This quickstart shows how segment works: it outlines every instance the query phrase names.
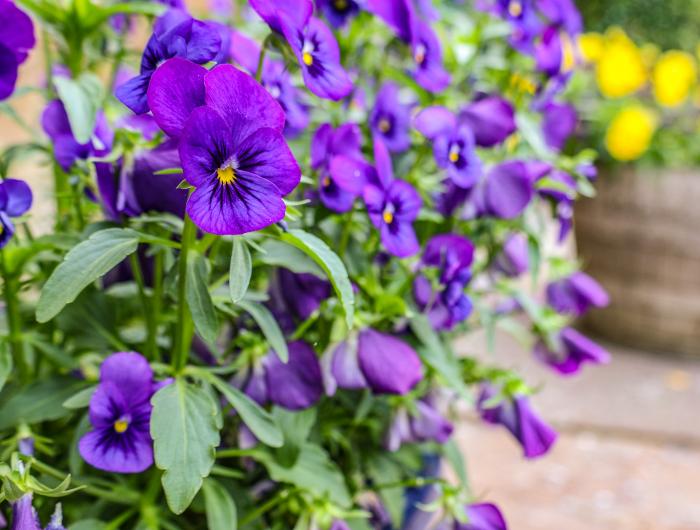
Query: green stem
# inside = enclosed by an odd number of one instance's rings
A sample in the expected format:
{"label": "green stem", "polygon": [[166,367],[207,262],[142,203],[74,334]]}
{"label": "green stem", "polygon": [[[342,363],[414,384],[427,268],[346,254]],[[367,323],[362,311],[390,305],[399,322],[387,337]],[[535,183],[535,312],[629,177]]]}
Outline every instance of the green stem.
{"label": "green stem", "polygon": [[272,34],[269,34],[265,39],[261,48],[255,78],[258,83],[260,83],[262,77],[264,66],[264,62],[270,40]]}
{"label": "green stem", "polygon": [[343,229],[341,234],[341,238],[339,244],[339,256],[344,257],[349,241],[352,228],[352,223],[354,210],[352,210],[348,213],[344,222]]}
{"label": "green stem", "polygon": [[69,198],[72,192],[66,173],[56,164],[54,164],[54,191],[56,199],[56,224],[59,229],[70,214],[70,202]]}
{"label": "green stem", "polygon": [[151,320],[153,327],[153,333],[149,333],[146,348],[146,353],[148,357],[157,361],[161,360],[160,352],[158,346],[157,339],[163,293],[164,257],[164,251],[158,250],[154,257],[154,272],[153,287],[150,311],[151,313]]}
{"label": "green stem", "polygon": [[137,285],[140,299],[143,306],[143,311],[147,332],[147,343],[146,352],[149,357],[151,353],[149,347],[156,333],[150,301],[146,293],[142,269],[138,257],[138,252],[133,252],[129,258],[133,275]]}
{"label": "green stem", "polygon": [[288,496],[286,490],[249,513],[245,517],[240,520],[239,525],[242,528],[259,518],[272,509],[284,501]]}
{"label": "green stem", "polygon": [[220,450],[216,452],[216,458],[226,458],[245,457],[252,456],[258,453],[258,450],[253,448],[254,449],[226,449]]}
{"label": "green stem", "polygon": [[27,363],[24,353],[24,345],[22,337],[22,325],[19,301],[17,297],[18,287],[17,277],[9,272],[6,267],[5,260],[5,255],[3,251],[0,255],[0,267],[2,270],[2,276],[4,280],[4,296],[6,307],[7,321],[9,329],[9,340],[15,365],[17,366],[19,378],[22,383],[27,382],[30,374],[30,368]]}
{"label": "green stem", "polygon": [[186,301],[187,272],[189,251],[194,242],[196,233],[194,225],[189,215],[185,215],[185,221],[182,235],[181,248],[178,266],[178,291],[177,322],[175,332],[175,349],[173,357],[173,367],[176,373],[180,371],[186,364],[189,353],[193,330],[193,325]]}

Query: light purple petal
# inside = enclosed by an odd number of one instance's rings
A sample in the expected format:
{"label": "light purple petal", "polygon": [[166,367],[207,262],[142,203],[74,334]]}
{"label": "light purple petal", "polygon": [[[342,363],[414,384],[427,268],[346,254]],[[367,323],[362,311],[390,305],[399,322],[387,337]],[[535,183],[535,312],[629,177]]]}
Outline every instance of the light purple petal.
{"label": "light purple petal", "polygon": [[408,344],[397,338],[368,328],[362,331],[359,336],[358,353],[360,367],[373,392],[405,395],[423,378],[422,364],[416,352]]}
{"label": "light purple petal", "polygon": [[440,107],[436,106],[423,109],[415,118],[414,125],[419,132],[430,139],[434,139],[438,136],[446,133],[457,128],[457,118],[451,111],[444,107]]}

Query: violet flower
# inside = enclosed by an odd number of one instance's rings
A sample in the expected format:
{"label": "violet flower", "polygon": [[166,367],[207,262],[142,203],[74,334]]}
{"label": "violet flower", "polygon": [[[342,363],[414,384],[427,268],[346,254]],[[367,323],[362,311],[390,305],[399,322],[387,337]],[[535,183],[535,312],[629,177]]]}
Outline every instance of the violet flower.
{"label": "violet flower", "polygon": [[[38,513],[32,505],[32,493],[25,493],[16,501],[12,503],[12,525],[10,530],[42,530]],[[44,530],[66,530],[62,523],[63,519],[61,507],[61,503],[57,503],[49,523]],[[4,522],[4,518],[0,518],[0,523]],[[6,523],[0,525],[0,527],[5,527]]]}
{"label": "violet flower", "polygon": [[156,20],[153,33],[148,42],[142,56],[140,74],[116,89],[116,97],[136,114],[143,114],[149,111],[149,104],[147,93],[152,76],[160,64],[173,57],[182,57],[199,64],[223,58],[224,54],[229,52],[223,48],[221,26],[212,22],[204,22],[193,18],[185,11],[178,9],[172,9]]}
{"label": "violet flower", "polygon": [[153,381],[153,372],[148,362],[141,354],[133,352],[121,352],[110,355],[103,361],[100,371],[100,383],[90,401],[89,416],[92,429],[79,440],[79,451],[84,460],[96,468],[106,471],[121,473],[137,473],[147,470],[153,463],[153,446],[149,428],[152,407],[150,402],[151,396],[163,385]]}
{"label": "violet flower", "polygon": [[488,96],[470,103],[459,112],[459,121],[469,126],[474,135],[476,145],[483,147],[492,147],[500,144],[516,131],[515,114],[514,108],[511,103],[499,96]]}
{"label": "violet flower", "polygon": [[542,128],[545,140],[550,147],[556,151],[561,151],[565,145],[567,140],[574,132],[578,124],[578,116],[575,108],[571,104],[551,102],[544,106],[542,113],[543,117]]}
{"label": "violet flower", "polygon": [[[264,60],[261,78],[261,84],[277,101],[283,109],[286,117],[285,130],[285,136],[292,138],[298,135],[308,126],[310,119],[308,106],[304,102],[302,93],[293,84],[289,73],[283,62],[266,57]],[[250,74],[255,76],[258,67],[260,48],[257,43],[235,30],[232,34],[232,57],[239,64]]]}
{"label": "violet flower", "polygon": [[24,181],[16,179],[6,179],[0,182],[0,249],[5,247],[15,233],[15,228],[11,218],[20,216],[27,212],[32,206],[33,196],[30,188]]}
{"label": "violet flower", "polygon": [[567,277],[548,284],[546,292],[548,304],[561,314],[568,314],[579,317],[591,307],[601,308],[607,306],[610,301],[608,294],[605,290],[594,278],[582,271],[577,271]]}
{"label": "violet flower", "polygon": [[530,203],[534,195],[533,181],[526,163],[519,161],[508,161],[494,166],[487,174],[483,187],[483,206],[485,214],[504,219],[512,219],[520,215]]}
{"label": "violet flower", "polygon": [[412,223],[417,217],[422,204],[422,199],[416,190],[408,183],[402,180],[394,179],[391,158],[387,149],[381,140],[375,140],[375,163],[377,179],[364,186],[363,195],[371,222],[379,230],[383,246],[392,254],[401,258],[409,257],[417,253],[420,248]]}
{"label": "violet flower", "polygon": [[543,24],[538,15],[533,0],[479,0],[480,9],[491,12],[511,24],[512,32],[509,40],[512,46],[523,53],[528,53],[532,52],[534,39],[542,30]]}
{"label": "violet flower", "polygon": [[348,74],[344,69],[340,61],[340,52],[338,44],[331,30],[319,19],[312,17],[304,28],[299,28],[283,22],[283,33],[298,61],[305,84],[310,91],[319,97],[337,101],[343,99],[352,92],[353,84]]}
{"label": "violet flower", "polygon": [[427,244],[422,260],[422,267],[437,267],[440,273],[439,278],[440,290],[435,291],[429,279],[423,274],[417,275],[414,282],[414,297],[420,309],[427,312],[430,321],[435,329],[444,330],[450,330],[457,324],[467,319],[472,310],[472,303],[464,292],[465,287],[471,279],[471,267],[475,248],[471,241],[462,236],[454,234],[441,234],[433,237]]}
{"label": "violet flower", "polygon": [[175,138],[180,138],[179,152],[185,180],[196,188],[188,200],[186,210],[196,225],[204,231],[219,235],[236,235],[261,229],[283,219],[286,209],[282,197],[292,191],[300,181],[301,171],[283,136],[284,112],[278,103],[253,78],[230,65],[219,65],[210,71],[187,60],[174,58],[163,64],[154,74],[148,92],[148,101],[157,122],[166,133]]}
{"label": "violet flower", "polygon": [[584,363],[599,364],[606,364],[610,362],[610,354],[603,348],[574,329],[567,327],[560,332],[557,338],[559,345],[559,351],[551,351],[544,341],[540,341],[535,345],[534,354],[540,360],[562,375],[572,375],[578,372]]}
{"label": "violet flower", "polygon": [[475,152],[475,138],[470,127],[459,123],[456,116],[450,111],[443,107],[428,107],[420,112],[415,118],[415,126],[418,131],[432,141],[435,160],[439,168],[447,170],[448,177],[458,186],[462,188],[471,188],[479,179],[482,169],[481,162]]}
{"label": "violet flower", "polygon": [[303,321],[309,318],[319,308],[320,304],[330,296],[332,288],[329,282],[312,274],[305,273],[301,274],[292,272],[284,268],[278,270],[277,294],[272,296],[279,296],[282,303],[288,312],[298,320]]}
{"label": "violet flower", "polygon": [[495,261],[495,266],[497,270],[510,277],[516,277],[526,272],[529,268],[529,248],[527,236],[521,233],[513,233],[508,236],[505,241],[501,252],[497,257]]}
{"label": "violet flower", "polygon": [[412,55],[417,67],[412,72],[417,83],[426,90],[433,93],[439,93],[446,89],[451,81],[451,75],[444,69],[441,45],[437,35],[428,22],[418,20],[415,25],[411,43]]}
{"label": "violet flower", "polygon": [[392,82],[385,82],[377,94],[374,106],[369,116],[369,126],[374,136],[382,139],[390,152],[402,152],[410,147],[410,137],[411,105],[401,102],[400,95],[400,87]]}
{"label": "violet flower", "polygon": [[441,444],[446,443],[452,435],[454,427],[432,404],[424,400],[415,401],[416,413],[409,413],[405,408],[401,408],[396,411],[387,436],[387,449],[393,452],[398,451],[404,443],[422,443],[431,441]]}
{"label": "violet flower", "polygon": [[323,13],[326,18],[334,28],[341,28],[346,26],[350,19],[354,18],[360,11],[360,3],[356,0],[315,0],[317,9]]}
{"label": "violet flower", "polygon": [[334,519],[329,529],[330,530],[351,530],[347,523],[346,522],[339,519]]}
{"label": "violet flower", "polygon": [[490,503],[480,503],[476,504],[471,504],[465,507],[465,512],[467,516],[468,522],[462,523],[455,521],[453,530],[507,530],[508,527],[504,518],[498,507]]}
{"label": "violet flower", "polygon": [[73,134],[65,108],[62,102],[57,99],[49,102],[42,113],[41,122],[44,131],[51,140],[56,160],[61,168],[67,172],[77,160],[85,160],[91,157],[99,157],[107,155],[111,150],[114,135],[103,113],[99,111],[97,115],[95,129],[89,142],[85,144],[78,143]]}
{"label": "violet flower", "polygon": [[250,0],[250,5],[258,14],[270,27],[274,32],[283,33],[283,25],[285,24],[297,29],[301,29],[306,26],[313,13],[313,5],[312,0]]}
{"label": "violet flower", "polygon": [[412,0],[367,0],[367,10],[382,19],[400,39],[407,43],[411,43],[415,29],[415,25],[417,17]]}
{"label": "violet flower", "polygon": [[489,385],[483,385],[477,406],[483,420],[492,424],[499,424],[507,428],[521,445],[526,458],[532,459],[547,453],[557,438],[557,433],[539,417],[530,404],[529,397],[525,395],[518,395],[508,398],[496,405],[492,405],[488,403],[496,394],[496,389]]}
{"label": "violet flower", "polygon": [[31,18],[16,6],[12,0],[0,0],[0,41],[0,102],[10,97],[14,91],[18,75],[18,68],[27,58],[29,51],[35,46],[35,40],[33,24]]}
{"label": "violet flower", "polygon": [[363,375],[373,392],[380,394],[406,394],[422,379],[423,375],[422,365],[419,357],[415,350],[403,341],[393,336],[379,332],[369,327],[359,333],[357,351],[358,363]]}

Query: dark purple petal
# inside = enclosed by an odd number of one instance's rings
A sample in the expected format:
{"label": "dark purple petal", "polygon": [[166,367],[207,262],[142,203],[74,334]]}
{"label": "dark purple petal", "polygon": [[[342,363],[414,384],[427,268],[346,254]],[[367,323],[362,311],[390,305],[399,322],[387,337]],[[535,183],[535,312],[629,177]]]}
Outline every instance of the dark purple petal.
{"label": "dark purple petal", "polygon": [[330,152],[330,144],[333,133],[333,128],[331,124],[325,123],[318,127],[311,140],[311,168],[316,170],[328,163],[328,159]]}
{"label": "dark purple petal", "polygon": [[105,471],[121,473],[141,473],[153,465],[153,454],[152,441],[147,430],[148,426],[146,423],[146,431],[134,432],[130,435],[126,434],[132,429],[131,425],[126,433],[120,434],[107,429],[90,431],[81,438],[78,445],[81,456],[92,466]]}
{"label": "dark purple petal", "polygon": [[265,360],[265,373],[268,390],[269,399],[275,404],[290,410],[299,410],[307,408],[315,404],[323,393],[323,379],[318,358],[312,347],[306,343],[301,341],[289,342],[289,359],[287,363],[282,363],[276,354],[270,353]]}
{"label": "dark purple petal", "polygon": [[464,508],[468,519],[468,523],[455,523],[454,530],[507,530],[507,525],[505,520],[499,509],[495,505],[488,503],[482,503],[478,504],[472,504]]}
{"label": "dark purple petal", "polygon": [[349,19],[357,15],[360,11],[360,4],[354,0],[316,0],[316,6],[325,16],[334,28],[342,28],[348,23]]}
{"label": "dark purple petal", "polygon": [[415,118],[414,125],[419,132],[431,140],[440,135],[444,134],[457,128],[457,118],[451,111],[444,107],[429,107],[422,110]]}
{"label": "dark purple petal", "polygon": [[18,64],[16,56],[12,49],[0,43],[0,102],[10,97],[14,91],[18,75]]}
{"label": "dark purple petal", "polygon": [[38,516],[32,505],[32,493],[26,493],[12,504],[12,525],[11,530],[42,530],[38,520]]}
{"label": "dark purple petal", "polygon": [[473,261],[475,246],[469,239],[463,236],[455,234],[441,234],[432,237],[426,245],[423,257],[423,263],[429,266],[438,267],[443,267],[447,269],[447,277],[452,279],[458,271],[470,267]]}
{"label": "dark purple petal", "polygon": [[500,164],[492,168],[487,177],[484,191],[486,206],[490,214],[503,219],[512,219],[521,214],[530,202],[534,194],[533,185],[524,163],[516,161],[511,161]]}
{"label": "dark purple petal", "polygon": [[423,378],[423,372],[421,362],[416,352],[407,344],[398,338],[367,328],[360,333],[359,338],[358,351],[359,365],[366,379],[373,391],[377,393],[406,394]]}
{"label": "dark purple petal", "polygon": [[181,180],[181,176],[176,174],[155,174],[160,170],[176,167],[181,163],[178,152],[174,145],[166,143],[157,148],[136,155],[133,168],[130,174],[122,176],[122,179],[128,181],[124,184],[131,188],[134,201],[133,208],[141,213],[150,211],[171,213],[183,219],[188,190],[179,189],[178,185]]}
{"label": "dark purple petal", "polygon": [[387,201],[394,205],[394,210],[393,215],[395,219],[410,223],[416,219],[422,205],[422,200],[419,194],[412,185],[407,182],[399,180],[394,180],[389,186],[387,190]]}
{"label": "dark purple petal", "polygon": [[[148,92],[149,86],[151,79],[151,73],[145,73],[132,78],[125,83],[117,87],[115,91],[115,97],[136,114],[144,114],[149,111]],[[169,89],[173,89],[172,85]]]}
{"label": "dark purple petal", "polygon": [[164,132],[174,138],[180,137],[190,115],[194,109],[204,104],[205,97],[204,80],[207,70],[203,67],[185,59],[174,58],[167,61],[156,70],[152,77],[148,91],[148,105],[153,113],[155,120]]}
{"label": "dark purple petal", "polygon": [[136,404],[149,401],[152,391],[153,372],[147,360],[141,354],[134,352],[119,352],[111,355],[104,360],[100,369],[100,382],[113,384],[123,395],[127,404]]}
{"label": "dark purple petal", "polygon": [[232,31],[231,50],[233,60],[241,66],[252,75],[256,75],[259,60],[260,48],[259,44],[242,33],[237,30]]}
{"label": "dark purple petal", "polygon": [[401,39],[406,42],[411,42],[414,31],[417,18],[411,0],[367,0],[366,5],[366,9],[383,20],[397,35]]}
{"label": "dark purple petal", "polygon": [[606,307],[609,303],[609,296],[603,287],[593,278],[584,272],[578,271],[568,277],[549,284],[547,288],[547,302],[559,313],[580,316],[591,307]]}
{"label": "dark purple petal", "polygon": [[15,228],[10,217],[0,210],[0,249],[5,247],[11,239],[15,232]]}
{"label": "dark purple petal", "polygon": [[282,23],[284,22],[294,28],[300,30],[306,26],[313,12],[313,5],[311,0],[250,0],[250,4],[262,19],[275,31],[282,32]]}
{"label": "dark purple petal", "polygon": [[555,352],[550,350],[542,340],[535,345],[534,354],[539,360],[548,365],[561,375],[572,375],[578,373],[583,363],[600,364],[607,364],[610,360],[610,354],[603,348],[572,328],[566,328],[559,334],[559,340],[561,347],[561,351]]}
{"label": "dark purple petal", "polygon": [[417,415],[411,416],[410,420],[411,432],[415,441],[420,442],[434,441],[440,444],[445,444],[452,434],[454,429],[452,424],[443,416],[428,402],[422,400],[416,402]]}
{"label": "dark purple petal", "polygon": [[285,117],[284,111],[277,101],[252,77],[230,65],[219,65],[205,76],[206,98],[206,104],[218,112],[221,117],[239,138],[246,138],[261,128],[269,128],[281,133],[284,129]]}
{"label": "dark purple petal", "polygon": [[381,241],[386,250],[395,256],[401,258],[406,258],[414,255],[418,253],[421,248],[414,230],[410,223],[402,221],[394,221],[391,225],[387,224],[383,224],[380,229]]}
{"label": "dark purple petal", "polygon": [[574,35],[581,32],[583,28],[583,23],[581,15],[578,9],[572,0],[537,0],[537,9],[552,23],[565,29],[569,34]]}
{"label": "dark purple petal", "polygon": [[424,21],[418,21],[416,25],[416,30],[413,37],[412,46],[413,56],[417,66],[414,72],[416,82],[426,90],[435,93],[441,92],[449,86],[451,79],[450,74],[444,69],[441,46],[436,34],[429,24]]}
{"label": "dark purple petal", "polygon": [[574,132],[578,124],[578,116],[575,107],[569,104],[550,103],[543,109],[543,117],[542,128],[545,140],[552,149],[559,151],[565,146],[567,140]]}
{"label": "dark purple petal", "polygon": [[240,170],[252,173],[264,178],[274,184],[283,195],[287,195],[300,183],[301,171],[298,164],[281,133],[269,128],[260,128],[234,148]]}
{"label": "dark purple petal", "polygon": [[329,282],[319,278],[314,275],[305,273],[301,274],[295,273],[281,267],[278,272],[279,284],[279,290],[287,309],[298,319],[302,321],[307,319],[319,308],[320,304],[330,296],[331,292],[331,286]]}
{"label": "dark purple petal", "polygon": [[351,530],[347,523],[344,521],[338,519],[334,519],[329,530]]}
{"label": "dark purple petal", "polygon": [[49,102],[42,113],[41,120],[42,130],[54,141],[61,136],[72,136],[72,132],[66,111],[61,101],[57,99]]}
{"label": "dark purple petal", "polygon": [[12,217],[17,217],[22,215],[28,211],[31,207],[33,198],[31,190],[27,183],[21,180],[13,179],[7,179],[0,182],[0,208],[8,215]]}
{"label": "dark purple petal", "polygon": [[[210,61],[219,62],[227,57],[230,44],[230,38],[221,31],[222,26],[225,30],[227,27],[215,22],[209,22],[193,20],[189,37],[187,44],[187,50],[184,57],[198,64],[203,64]],[[223,40],[228,38],[228,43]]]}
{"label": "dark purple petal", "polygon": [[406,150],[410,145],[410,134],[411,106],[401,102],[398,85],[392,82],[386,82],[379,91],[373,108],[369,117],[369,124],[374,136],[380,136],[389,150],[393,152],[400,152]]}
{"label": "dark purple petal", "polygon": [[330,176],[337,185],[347,192],[356,196],[360,195],[366,185],[376,178],[376,172],[374,168],[365,161],[342,155],[340,156],[335,156],[331,159],[329,171]]}
{"label": "dark purple petal", "polygon": [[347,191],[345,188],[339,186],[338,184],[330,174],[323,172],[319,178],[319,196],[324,206],[331,210],[339,213],[343,213],[351,210],[358,194]]}
{"label": "dark purple petal", "polygon": [[537,69],[549,76],[555,76],[560,72],[562,65],[564,55],[561,38],[557,27],[548,27],[542,35],[541,41],[536,45],[535,54]]}
{"label": "dark purple petal", "polygon": [[331,153],[335,155],[359,156],[362,144],[362,133],[360,128],[357,124],[351,123],[346,123],[339,126],[333,133],[331,137],[329,146]]}
{"label": "dark purple petal", "polygon": [[501,143],[516,130],[515,116],[514,109],[510,102],[498,96],[490,96],[471,103],[462,110],[459,115],[460,121],[467,124],[474,133],[476,144],[482,147],[492,147]]}
{"label": "dark purple petal", "polygon": [[12,51],[15,56],[17,66],[26,60],[28,53],[35,45],[35,38],[33,24],[31,18],[16,6],[13,1],[7,0],[2,0],[0,3],[0,27],[2,30],[0,33],[0,44]]}

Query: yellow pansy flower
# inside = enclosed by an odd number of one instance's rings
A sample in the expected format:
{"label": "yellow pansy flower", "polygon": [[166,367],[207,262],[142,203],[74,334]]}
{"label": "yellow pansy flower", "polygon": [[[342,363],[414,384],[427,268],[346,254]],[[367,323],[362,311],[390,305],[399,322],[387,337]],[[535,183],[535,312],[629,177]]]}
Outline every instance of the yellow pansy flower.
{"label": "yellow pansy flower", "polygon": [[600,33],[591,32],[582,34],[578,38],[578,45],[582,56],[585,61],[589,63],[593,63],[597,62],[604,52],[605,40],[603,36]]}
{"label": "yellow pansy flower", "polygon": [[668,107],[675,107],[686,101],[692,88],[695,86],[697,77],[696,63],[692,55],[683,51],[672,50],[663,54],[656,63],[652,75],[653,88],[655,98],[659,104]]}
{"label": "yellow pansy flower", "polygon": [[643,57],[639,49],[620,28],[613,28],[606,33],[606,44],[596,66],[596,79],[601,93],[607,97],[614,98],[627,96],[639,90],[647,83],[647,71],[644,64]]}
{"label": "yellow pansy flower", "polygon": [[633,104],[621,109],[610,123],[605,136],[605,145],[611,156],[620,161],[631,161],[637,159],[648,150],[657,125],[656,115],[641,105]]}

